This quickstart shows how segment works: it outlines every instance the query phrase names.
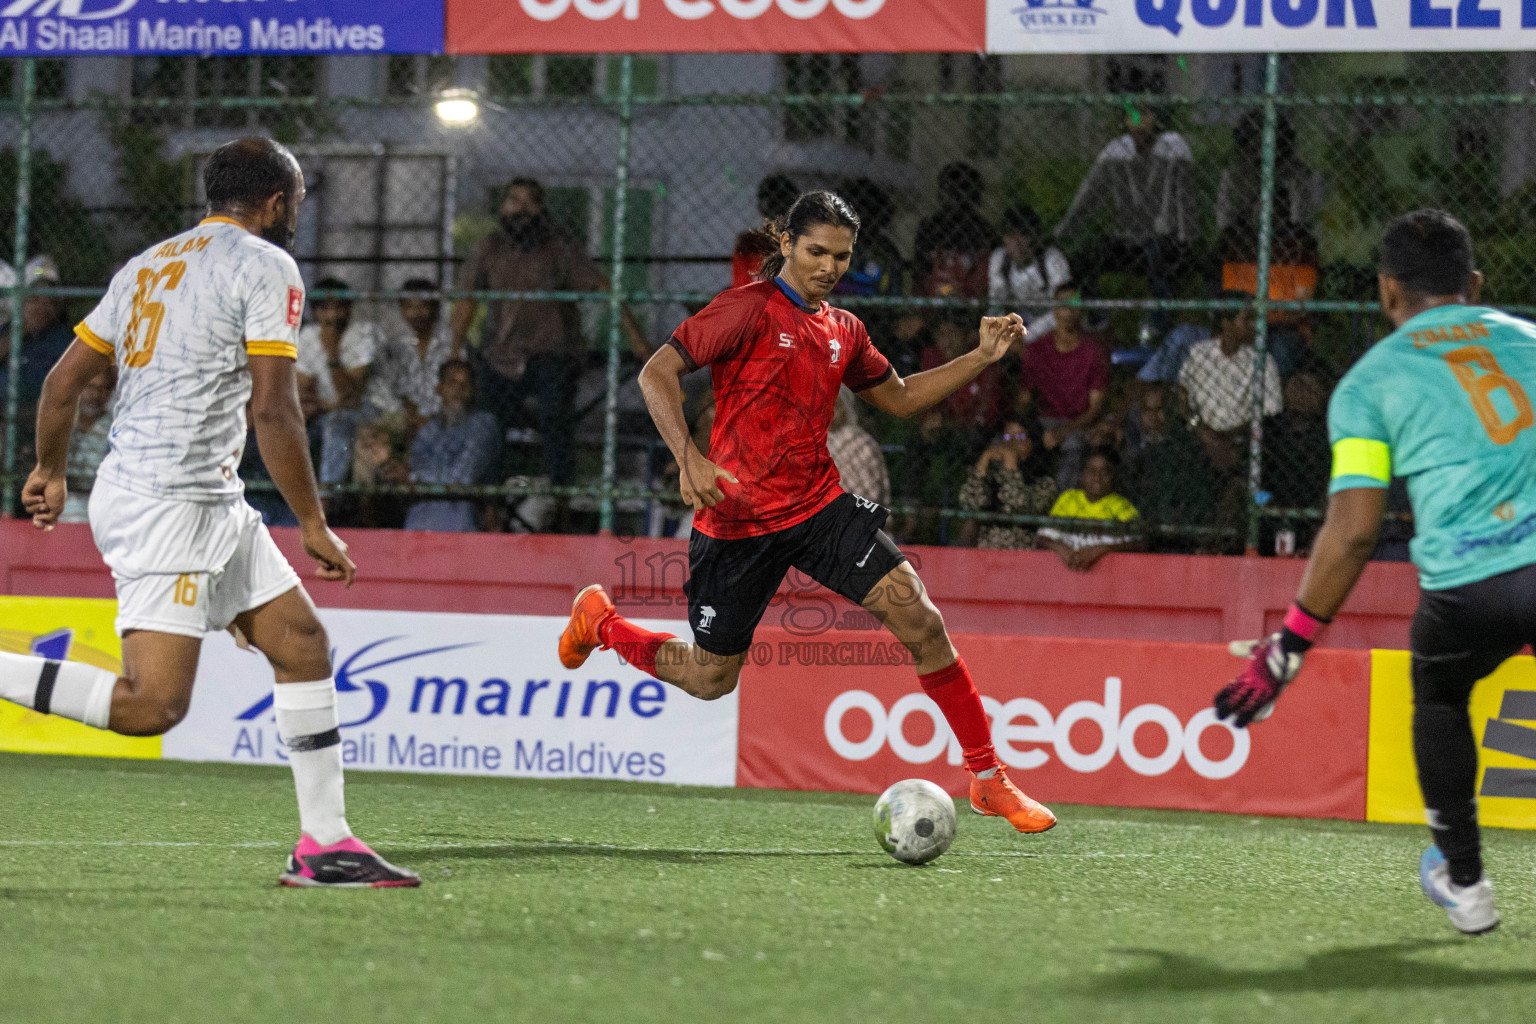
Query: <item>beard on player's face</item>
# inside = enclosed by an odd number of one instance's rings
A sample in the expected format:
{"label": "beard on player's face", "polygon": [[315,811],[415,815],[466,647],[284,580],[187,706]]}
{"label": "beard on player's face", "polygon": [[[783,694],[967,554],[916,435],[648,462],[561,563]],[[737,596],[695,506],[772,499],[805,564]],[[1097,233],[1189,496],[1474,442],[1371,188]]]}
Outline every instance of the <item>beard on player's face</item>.
{"label": "beard on player's face", "polygon": [[288,249],[293,241],[297,225],[297,205],[291,193],[280,195],[273,211],[274,218],[272,223],[263,227],[260,232],[262,238],[284,249]]}

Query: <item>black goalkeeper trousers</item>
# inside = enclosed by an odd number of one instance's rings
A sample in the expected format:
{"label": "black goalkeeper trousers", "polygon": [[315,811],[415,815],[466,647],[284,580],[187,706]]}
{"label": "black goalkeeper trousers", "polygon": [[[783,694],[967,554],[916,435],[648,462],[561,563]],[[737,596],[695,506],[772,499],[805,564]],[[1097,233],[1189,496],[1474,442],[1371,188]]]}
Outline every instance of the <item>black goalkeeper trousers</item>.
{"label": "black goalkeeper trousers", "polygon": [[1413,742],[1418,775],[1434,840],[1447,860],[1453,881],[1459,885],[1471,884],[1483,873],[1476,805],[1478,753],[1468,707],[1474,685],[1536,638],[1536,564],[1458,587],[1423,593],[1412,626]]}

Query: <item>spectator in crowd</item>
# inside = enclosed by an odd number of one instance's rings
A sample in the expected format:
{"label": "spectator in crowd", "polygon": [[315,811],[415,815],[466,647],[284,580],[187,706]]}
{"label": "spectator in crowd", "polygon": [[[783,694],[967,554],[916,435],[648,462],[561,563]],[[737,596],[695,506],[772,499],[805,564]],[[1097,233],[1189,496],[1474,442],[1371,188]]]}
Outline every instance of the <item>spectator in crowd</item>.
{"label": "spectator in crowd", "polygon": [[[61,276],[55,260],[47,254],[40,254],[29,259],[24,266],[26,285],[56,285],[61,283]],[[0,321],[9,321],[12,309],[12,302],[9,292],[16,284],[16,275],[13,265],[0,258]]]}
{"label": "spectator in crowd", "polygon": [[[885,188],[866,176],[845,180],[836,190],[854,209],[861,221],[851,265],[834,287],[833,295],[883,296],[901,294],[905,291],[905,261],[898,246],[887,233],[895,213],[894,204]],[[860,314],[867,322],[873,309]]]}
{"label": "spectator in crowd", "polygon": [[1058,287],[1071,281],[1070,268],[1064,255],[1046,239],[1040,217],[1033,208],[1024,203],[1006,209],[1002,220],[1001,245],[992,252],[989,263],[989,299],[993,307],[1008,312],[1019,312],[1033,337],[1048,333],[1055,328],[1054,314],[1043,303],[1050,303]]}
{"label": "spectator in crowd", "polygon": [[[1125,133],[1108,144],[1100,153],[1053,236],[1065,242],[1083,234],[1098,211],[1105,208],[1112,214],[1105,240],[1079,258],[1079,278],[1092,287],[1103,272],[1131,270],[1146,276],[1153,298],[1173,298],[1175,283],[1192,256],[1190,247],[1200,236],[1197,185],[1191,147],[1179,133],[1161,130],[1161,117],[1155,110],[1131,108],[1126,112]],[[1151,319],[1159,334],[1167,329],[1167,314],[1159,311]]]}
{"label": "spectator in crowd", "polygon": [[859,424],[854,394],[844,386],[840,392],[827,438],[828,449],[839,476],[843,490],[883,505],[890,503],[890,480],[883,453],[877,440]]}
{"label": "spectator in crowd", "polygon": [[[1000,364],[994,363],[927,412],[925,417],[942,420],[945,426],[961,433],[967,451],[964,457],[967,462],[1002,425],[1010,410],[1009,390],[1004,369]],[[978,321],[969,313],[952,313],[939,319],[931,332],[932,342],[921,352],[920,367],[924,371],[941,366],[975,348],[978,343]]]}
{"label": "spectator in crowd", "polygon": [[[351,299],[322,298],[311,301],[315,321],[302,327],[297,337],[297,358],[295,372],[301,389],[311,387],[322,411],[318,426],[322,441],[318,476],[322,483],[336,483],[345,476],[351,453],[353,434],[358,423],[379,414],[366,400],[376,360],[384,345],[384,335],[375,323],[354,316],[354,305]],[[347,291],[351,286],[341,278],[327,277],[315,283],[315,291]]]}
{"label": "spectator in crowd", "polygon": [[[894,484],[895,493],[921,506],[917,514],[897,517],[892,530],[909,543],[937,543],[943,539],[938,510],[951,504],[970,464],[1002,426],[1009,412],[1009,385],[1000,364],[994,364],[938,404],[912,420],[893,420],[885,440],[904,445],[907,456],[897,463]],[[921,351],[919,366],[923,370],[938,366],[977,347],[977,322],[972,314],[947,312],[919,336],[929,339]]]}
{"label": "spectator in crowd", "polygon": [[1137,380],[1143,384],[1163,384],[1176,382],[1190,348],[1195,344],[1211,337],[1211,331],[1207,322],[1179,324],[1166,334],[1137,373]]}
{"label": "spectator in crowd", "polygon": [[[1059,494],[1056,482],[1045,468],[1042,449],[1035,444],[1039,426],[1028,427],[1019,421],[1009,421],[1002,432],[980,456],[960,490],[959,505],[963,511],[1012,515],[1046,515]],[[1035,532],[1032,527],[1007,523],[981,523],[968,519],[962,528],[962,542],[989,549],[1026,549],[1035,547]]]}
{"label": "spectator in crowd", "polygon": [[[1073,520],[1093,520],[1124,524],[1136,523],[1139,519],[1138,509],[1115,490],[1118,457],[1112,449],[1093,449],[1083,463],[1080,487],[1062,493],[1051,508],[1050,517]],[[1056,553],[1068,568],[1077,571],[1089,571],[1105,555],[1114,551],[1144,550],[1145,542],[1141,536],[1124,528],[1099,532],[1080,524],[1047,525],[1038,532],[1040,546]]]}
{"label": "spectator in crowd", "polygon": [[[1256,108],[1246,113],[1232,130],[1233,160],[1223,171],[1218,185],[1215,212],[1218,231],[1223,237],[1246,233],[1252,240],[1258,237],[1261,202],[1263,111]],[[1305,165],[1297,151],[1295,133],[1288,118],[1282,112],[1276,124],[1273,221],[1276,238],[1281,239],[1293,231],[1310,232],[1325,198],[1322,176]]]}
{"label": "spectator in crowd", "polygon": [[[354,317],[354,302],[344,298],[323,298],[311,301],[315,319],[298,333],[296,375],[314,383],[318,400],[325,411],[360,409],[372,374],[374,361],[384,344],[383,332],[373,322]],[[314,291],[349,291],[351,285],[339,278],[327,277],[315,283]]]}
{"label": "spectator in crowd", "polygon": [[[479,351],[481,395],[503,424],[534,427],[542,443],[547,474],[557,486],[572,483],[575,470],[573,418],[575,387],[585,353],[579,306],[572,302],[520,299],[491,302]],[[543,185],[531,178],[517,178],[510,184],[500,210],[500,226],[475,247],[461,271],[460,286],[476,290],[535,291],[604,291],[610,283],[578,243],[555,225],[545,206]],[[476,315],[477,301],[465,298],[455,303],[450,317],[454,358],[462,356],[468,331]],[[647,359],[652,349],[626,307],[622,313],[622,326],[635,357]],[[531,402],[536,407],[530,422],[525,406]]]}
{"label": "spectator in crowd", "polygon": [[[1263,478],[1265,490],[1271,493],[1271,504],[1279,508],[1323,508],[1326,504],[1332,463],[1327,423],[1328,385],[1318,370],[1308,367],[1297,370],[1284,384],[1284,409],[1266,424],[1264,434]],[[1294,533],[1296,550],[1301,551],[1310,546],[1315,526],[1310,520],[1289,524]]]}
{"label": "spectator in crowd", "polygon": [[[1277,231],[1274,237],[1269,283],[1269,298],[1273,301],[1309,301],[1316,296],[1319,275],[1318,258],[1315,241],[1309,233],[1297,229]],[[1305,311],[1290,309],[1273,309],[1268,312],[1267,350],[1274,358],[1282,378],[1288,377],[1309,352],[1311,328]],[[1222,284],[1225,291],[1257,296],[1258,287],[1257,236],[1231,231],[1226,237],[1227,247],[1222,268]]]}
{"label": "spectator in crowd", "polygon": [[327,499],[329,514],[334,521],[349,527],[398,529],[405,525],[406,499],[400,494],[380,493],[376,487],[408,483],[410,470],[397,452],[394,436],[384,421],[369,421],[359,425],[354,436],[353,453],[346,480],[354,489]]}
{"label": "spectator in crowd", "polygon": [[[766,253],[762,246],[765,233],[755,228],[738,234],[732,256],[731,267],[731,288],[739,287],[752,283],[760,273]],[[780,172],[764,177],[758,185],[756,199],[758,211],[764,222],[776,221],[786,213],[800,193],[800,189],[790,177]]]}
{"label": "spectator in crowd", "polygon": [[942,167],[938,177],[939,208],[919,224],[915,237],[914,254],[914,282],[917,294],[926,297],[986,298],[988,290],[987,269],[991,253],[999,244],[997,233],[979,208],[985,187],[981,173],[968,163],[955,162]]}
{"label": "spectator in crowd", "polygon": [[114,370],[108,370],[92,378],[81,392],[74,426],[71,432],[66,470],[67,494],[65,507],[60,517],[61,522],[82,523],[88,521],[88,504],[98,468],[110,449],[111,401],[114,384]]}
{"label": "spectator in crowd", "polygon": [[1125,440],[1125,434],[1119,417],[1112,413],[1104,416],[1088,427],[1084,432],[1087,449],[1106,448],[1119,452]]}
{"label": "spectator in crowd", "polygon": [[[1255,381],[1259,374],[1254,343],[1256,320],[1251,303],[1239,309],[1221,309],[1215,313],[1217,336],[1192,345],[1181,369],[1178,381],[1191,427],[1203,443],[1214,466],[1221,472],[1230,472],[1242,461],[1255,407],[1255,392],[1262,395],[1262,415],[1271,417],[1282,410],[1281,380],[1273,356],[1265,355],[1261,381]],[[1251,302],[1251,295],[1224,291],[1221,300]]]}
{"label": "spectator in crowd", "polygon": [[[1058,453],[1058,485],[1064,490],[1076,482],[1081,471],[1086,443],[1086,431],[1103,413],[1110,380],[1109,362],[1102,339],[1083,330],[1082,309],[1060,303],[1052,310],[1057,324],[1051,332],[1025,345],[1020,370],[1020,408],[1033,404],[1043,428],[1042,447]],[[1056,287],[1054,298],[1069,301],[1080,297],[1077,287],[1069,281]]]}
{"label": "spectator in crowd", "polygon": [[[1282,114],[1276,125],[1273,217],[1269,297],[1273,301],[1309,301],[1317,295],[1319,263],[1314,226],[1325,195],[1321,176],[1301,162],[1290,121]],[[1261,184],[1263,112],[1254,109],[1246,114],[1233,130],[1234,161],[1222,172],[1217,194],[1216,217],[1222,255],[1222,288],[1257,295]],[[1310,345],[1310,323],[1302,310],[1270,310],[1268,347],[1283,379],[1290,376]]]}
{"label": "spectator in crowd", "polygon": [[[499,456],[500,437],[495,417],[489,412],[470,409],[475,393],[474,369],[464,360],[452,359],[441,366],[438,393],[441,401],[439,412],[421,427],[410,449],[410,480],[419,483],[469,485],[483,483]],[[451,532],[474,532],[477,528],[473,502],[465,500],[429,500],[413,503],[406,516],[405,529]]]}
{"label": "spectator in crowd", "polygon": [[[63,301],[56,296],[28,295],[23,302],[21,317],[22,335],[20,372],[18,376],[18,435],[23,451],[31,451],[36,405],[46,375],[74,340]],[[25,283],[29,286],[56,286],[61,281],[53,260],[47,256],[38,256],[25,265]],[[11,346],[11,324],[0,325],[0,423],[3,421],[9,386],[9,361]]]}
{"label": "spectator in crowd", "polygon": [[[1216,497],[1210,466],[1200,443],[1190,435],[1184,420],[1173,413],[1167,385],[1160,384],[1142,389],[1133,413],[1124,449],[1122,478],[1125,492],[1148,522],[1204,526],[1211,521]],[[1194,545],[1182,545],[1182,549],[1193,549]]]}
{"label": "spectator in crowd", "polygon": [[[1190,429],[1202,444],[1213,470],[1218,525],[1229,531],[1241,531],[1248,498],[1246,472],[1256,394],[1265,418],[1279,413],[1283,405],[1281,382],[1274,358],[1266,354],[1261,371],[1254,346],[1256,319],[1252,305],[1215,312],[1216,336],[1192,346],[1180,371],[1179,386]],[[1250,295],[1222,292],[1222,300],[1251,301]]]}
{"label": "spectator in crowd", "polygon": [[453,345],[451,332],[441,312],[441,303],[435,296],[438,287],[424,278],[413,278],[403,283],[398,308],[408,332],[387,342],[381,350],[370,386],[370,404],[385,416],[399,420],[408,436],[413,436],[423,423],[439,412],[438,382],[442,365],[451,358]]}

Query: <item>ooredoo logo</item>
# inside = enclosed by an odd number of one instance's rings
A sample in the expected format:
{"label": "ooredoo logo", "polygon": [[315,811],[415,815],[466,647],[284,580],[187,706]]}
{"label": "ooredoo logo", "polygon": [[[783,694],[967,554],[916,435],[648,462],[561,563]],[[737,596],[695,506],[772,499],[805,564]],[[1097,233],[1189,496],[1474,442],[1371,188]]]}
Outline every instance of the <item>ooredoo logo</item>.
{"label": "ooredoo logo", "polygon": [[[1154,703],[1142,704],[1121,715],[1122,679],[1106,677],[1103,701],[1079,700],[1054,715],[1038,700],[1017,697],[1004,703],[983,695],[982,702],[992,720],[992,736],[999,758],[1011,768],[1036,769],[1049,761],[1048,746],[1066,767],[1081,773],[1096,773],[1117,757],[1135,773],[1145,776],[1162,776],[1183,760],[1199,776],[1216,781],[1234,776],[1247,761],[1251,740],[1246,730],[1238,730],[1217,719],[1214,708],[1203,709],[1184,724],[1170,708]],[[947,752],[950,764],[961,763],[960,749],[936,704],[922,692],[900,697],[888,711],[878,697],[864,690],[849,690],[836,697],[825,712],[824,729],[827,742],[838,755],[850,761],[867,761],[887,745],[896,756],[911,764],[928,764]],[[1201,738],[1210,729],[1222,730],[1231,736],[1231,751],[1218,760],[1202,751]],[[1085,751],[1073,747],[1072,730],[1080,721],[1094,724],[1100,733],[1098,747]],[[917,714],[931,719],[932,735],[919,744],[906,737],[907,718]],[[872,721],[868,736],[851,740],[847,726],[860,733],[857,722],[844,723],[851,711],[860,711]],[[1157,751],[1148,755],[1138,743],[1138,732]],[[1142,730],[1161,732],[1160,745]]]}
{"label": "ooredoo logo", "polygon": [[[809,20],[820,15],[830,7],[847,18],[858,20],[867,19],[881,10],[887,0],[659,0],[670,14],[685,20],[700,20],[719,10],[740,21],[756,19],[775,6],[786,15],[797,20]],[[638,20],[641,0],[519,0],[520,7],[529,17],[542,22],[554,21],[564,15],[573,7],[579,15],[589,20],[603,21],[621,14],[625,20]]]}

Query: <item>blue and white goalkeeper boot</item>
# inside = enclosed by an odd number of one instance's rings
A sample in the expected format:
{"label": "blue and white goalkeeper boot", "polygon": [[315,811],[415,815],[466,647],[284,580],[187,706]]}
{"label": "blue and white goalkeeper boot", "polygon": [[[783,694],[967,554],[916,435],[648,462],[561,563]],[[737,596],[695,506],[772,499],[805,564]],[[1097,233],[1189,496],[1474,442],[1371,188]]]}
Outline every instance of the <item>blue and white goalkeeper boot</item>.
{"label": "blue and white goalkeeper boot", "polygon": [[1432,901],[1446,910],[1452,924],[1464,933],[1471,935],[1483,934],[1497,927],[1501,918],[1494,904],[1492,887],[1485,877],[1466,887],[1457,886],[1451,880],[1447,862],[1437,846],[1430,846],[1421,857],[1419,872],[1421,886],[1425,895]]}

